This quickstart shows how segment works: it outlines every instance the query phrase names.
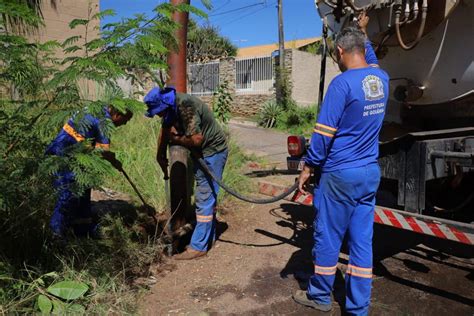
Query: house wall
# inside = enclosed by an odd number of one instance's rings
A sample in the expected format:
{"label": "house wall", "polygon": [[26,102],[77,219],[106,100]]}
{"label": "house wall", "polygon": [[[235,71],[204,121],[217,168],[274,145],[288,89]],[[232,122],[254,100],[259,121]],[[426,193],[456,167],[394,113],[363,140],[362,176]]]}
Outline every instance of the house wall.
{"label": "house wall", "polygon": [[[321,56],[293,49],[287,49],[285,52],[285,67],[289,70],[292,87],[292,97],[300,106],[308,106],[316,104],[318,100],[321,60]],[[227,58],[219,60],[219,82],[227,80],[229,91],[233,98],[232,110],[233,114],[241,116],[251,116],[257,114],[264,103],[275,98],[275,91],[273,90],[266,94],[240,94],[236,92],[235,83],[235,58]],[[329,56],[326,61],[325,93],[332,79],[340,73],[337,65]],[[212,107],[212,95],[199,96],[207,104]]]}
{"label": "house wall", "polygon": [[[83,37],[78,43],[80,43],[84,41],[86,30],[85,26],[78,26],[74,29],[69,29],[69,23],[74,19],[86,19],[99,11],[99,0],[57,0],[53,2],[50,0],[44,0],[41,7],[45,25],[38,30],[38,31],[31,35],[31,39],[41,42],[53,40],[59,41],[60,43],[70,37],[79,35]],[[89,24],[87,35],[89,40],[99,37],[99,31],[100,21],[96,20]],[[62,52],[58,52],[58,57],[63,57]]]}
{"label": "house wall", "polygon": [[[40,29],[29,35],[30,40],[42,43],[55,40],[61,43],[73,36],[82,36],[75,45],[82,46],[86,39],[89,41],[99,37],[100,20],[95,20],[90,22],[86,33],[86,26],[80,25],[73,29],[69,28],[69,23],[75,19],[88,19],[95,14],[99,12],[99,0],[43,0],[41,7],[44,25]],[[79,84],[81,90],[84,95],[91,99],[95,99],[97,95],[98,91],[96,84],[85,80]],[[61,49],[56,49],[56,56],[61,59],[67,57]],[[82,55],[85,53],[83,49],[74,53],[74,55]]]}
{"label": "house wall", "polygon": [[[321,61],[321,56],[297,50],[291,50],[291,70],[292,92],[292,97],[299,105],[306,106],[313,105],[318,103]],[[326,60],[326,73],[324,94],[327,90],[327,88],[332,79],[340,73],[337,65],[329,56]]]}

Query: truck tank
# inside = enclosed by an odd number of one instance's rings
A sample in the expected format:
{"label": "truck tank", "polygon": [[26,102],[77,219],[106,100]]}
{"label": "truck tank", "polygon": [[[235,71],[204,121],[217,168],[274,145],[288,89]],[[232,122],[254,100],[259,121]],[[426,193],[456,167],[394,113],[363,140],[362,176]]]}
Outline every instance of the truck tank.
{"label": "truck tank", "polygon": [[398,136],[407,131],[421,131],[474,126],[474,0],[423,0],[418,1],[406,0],[402,1],[386,0],[318,0],[316,4],[320,15],[334,35],[342,28],[351,24],[361,11],[365,10],[369,16],[368,35],[373,44],[379,59],[380,66],[389,73],[391,79],[390,100],[385,120],[396,123],[398,132],[389,129],[384,137]]}
{"label": "truck tank", "polygon": [[[378,56],[380,65],[390,76],[390,97],[380,138],[380,155],[379,162],[382,172],[382,183],[378,193],[386,194],[385,206],[394,207],[405,211],[466,222],[474,221],[474,127],[474,0],[316,0],[316,5],[323,22],[334,36],[343,28],[356,22],[357,16],[364,10],[370,18],[367,32]],[[334,50],[328,44],[330,52]]]}

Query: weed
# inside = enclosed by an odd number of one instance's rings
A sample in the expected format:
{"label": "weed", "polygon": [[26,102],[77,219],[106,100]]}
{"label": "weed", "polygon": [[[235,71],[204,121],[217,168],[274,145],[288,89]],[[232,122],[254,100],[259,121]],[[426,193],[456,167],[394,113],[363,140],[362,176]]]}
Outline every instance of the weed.
{"label": "weed", "polygon": [[[155,159],[156,155],[157,141],[161,125],[161,121],[157,119],[150,119],[143,116],[135,116],[127,125],[118,130],[111,140],[111,150],[115,152],[118,159],[122,162],[124,170],[129,174],[136,185],[147,202],[158,210],[163,210],[165,206],[165,199],[163,175],[161,170]],[[109,178],[105,181],[105,186],[117,191],[127,193],[136,199],[136,195],[129,183],[124,178],[120,173],[115,172],[113,176]]]}

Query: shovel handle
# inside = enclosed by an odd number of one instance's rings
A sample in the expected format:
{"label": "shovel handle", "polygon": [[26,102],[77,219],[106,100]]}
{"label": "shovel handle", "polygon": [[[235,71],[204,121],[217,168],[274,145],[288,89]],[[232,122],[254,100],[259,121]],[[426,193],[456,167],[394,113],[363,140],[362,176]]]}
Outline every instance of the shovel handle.
{"label": "shovel handle", "polygon": [[125,171],[124,169],[119,170],[121,171],[124,176],[130,184],[141,201],[145,206],[149,206],[148,205],[141,194],[138,190],[134,183],[133,182]]}

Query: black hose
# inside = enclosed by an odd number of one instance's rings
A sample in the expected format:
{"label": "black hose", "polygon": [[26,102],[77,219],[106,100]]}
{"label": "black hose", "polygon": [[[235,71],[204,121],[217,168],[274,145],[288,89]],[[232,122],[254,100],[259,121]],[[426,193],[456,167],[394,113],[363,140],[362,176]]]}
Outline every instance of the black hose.
{"label": "black hose", "polygon": [[226,185],[217,177],[214,174],[202,158],[196,158],[202,168],[213,180],[217,182],[220,187],[233,196],[239,199],[250,203],[261,204],[268,204],[273,203],[282,199],[288,196],[298,188],[298,182],[295,182],[288,190],[281,194],[277,196],[271,198],[261,199],[256,199],[244,196],[230,188]]}

